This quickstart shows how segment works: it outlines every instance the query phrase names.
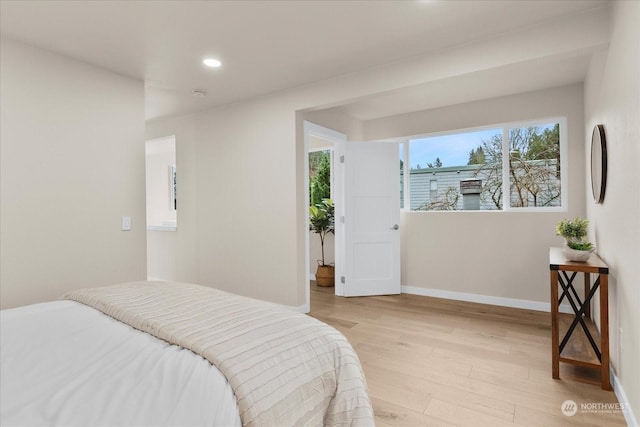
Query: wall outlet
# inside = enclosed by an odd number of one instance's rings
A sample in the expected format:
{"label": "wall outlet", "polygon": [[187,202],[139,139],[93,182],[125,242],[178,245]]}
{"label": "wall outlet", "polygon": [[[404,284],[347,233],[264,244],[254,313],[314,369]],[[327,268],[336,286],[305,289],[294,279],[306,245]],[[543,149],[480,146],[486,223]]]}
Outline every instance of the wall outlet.
{"label": "wall outlet", "polygon": [[131,229],[131,217],[129,216],[122,216],[121,225],[121,230],[124,231],[130,231]]}

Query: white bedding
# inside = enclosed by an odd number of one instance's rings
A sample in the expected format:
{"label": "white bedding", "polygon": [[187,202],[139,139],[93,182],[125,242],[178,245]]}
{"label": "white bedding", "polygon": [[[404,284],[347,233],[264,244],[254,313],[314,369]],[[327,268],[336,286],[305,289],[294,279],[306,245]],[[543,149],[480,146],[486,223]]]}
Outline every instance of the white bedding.
{"label": "white bedding", "polygon": [[243,425],[249,427],[283,427],[314,426],[369,427],[374,425],[374,415],[361,365],[355,352],[345,336],[330,326],[310,317],[279,305],[240,296],[209,287],[186,283],[142,281],[75,290],[65,294],[62,298],[83,303],[137,329],[201,355],[218,368],[225,375],[234,391]]}
{"label": "white bedding", "polygon": [[50,425],[67,426],[208,426],[232,427],[241,425],[236,399],[226,378],[206,360],[190,351],[167,343],[115,320],[87,306],[71,301],[58,301],[0,311],[0,423],[1,427]]}

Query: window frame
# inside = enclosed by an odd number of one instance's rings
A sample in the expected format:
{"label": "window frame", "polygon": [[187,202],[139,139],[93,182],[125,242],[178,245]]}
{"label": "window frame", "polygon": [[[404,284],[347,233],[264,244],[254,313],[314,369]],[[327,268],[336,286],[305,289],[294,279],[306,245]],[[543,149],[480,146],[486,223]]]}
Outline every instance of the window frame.
{"label": "window frame", "polygon": [[[466,128],[415,135],[402,141],[403,149],[403,161],[405,166],[403,170],[404,198],[404,206],[400,211],[410,213],[459,212],[491,213],[496,212],[567,212],[569,200],[567,188],[568,184],[568,139],[567,118],[563,116],[555,116],[536,119],[509,122]],[[511,207],[509,191],[503,191],[502,209],[484,210],[457,210],[445,211],[411,210],[410,177],[410,154],[412,140],[442,136],[468,133],[493,129],[502,129],[502,175],[503,189],[505,184],[510,185],[509,168],[509,162],[504,160],[509,158],[509,152],[510,146],[509,135],[510,129],[548,125],[552,123],[559,124],[560,174],[560,206],[522,207]]]}

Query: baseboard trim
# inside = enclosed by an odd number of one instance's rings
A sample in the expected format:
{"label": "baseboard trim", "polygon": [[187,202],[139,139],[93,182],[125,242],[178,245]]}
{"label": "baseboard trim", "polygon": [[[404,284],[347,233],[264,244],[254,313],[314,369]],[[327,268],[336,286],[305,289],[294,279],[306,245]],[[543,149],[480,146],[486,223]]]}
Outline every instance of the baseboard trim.
{"label": "baseboard trim", "polygon": [[293,311],[296,311],[305,314],[310,312],[310,305],[308,304],[303,304],[305,305],[297,306],[299,307],[285,305],[283,306]]}
{"label": "baseboard trim", "polygon": [[[537,311],[550,312],[550,303],[491,296],[442,290],[407,286],[401,286],[402,293],[433,297],[447,299],[471,302],[515,308],[526,309]],[[560,312],[567,313],[573,313],[570,306],[560,305]]]}
{"label": "baseboard trim", "polygon": [[622,411],[625,419],[629,427],[639,427],[638,421],[635,415],[624,390],[620,382],[615,374],[611,368],[610,370],[611,384],[615,394],[618,399],[618,402],[625,405],[625,409]]}

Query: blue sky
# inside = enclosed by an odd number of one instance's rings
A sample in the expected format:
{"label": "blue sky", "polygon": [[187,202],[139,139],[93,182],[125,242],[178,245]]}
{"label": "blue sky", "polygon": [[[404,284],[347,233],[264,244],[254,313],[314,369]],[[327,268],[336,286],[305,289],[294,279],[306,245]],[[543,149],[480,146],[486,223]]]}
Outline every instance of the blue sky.
{"label": "blue sky", "polygon": [[424,169],[429,162],[433,163],[438,156],[444,167],[466,165],[469,159],[469,152],[479,146],[480,146],[483,140],[489,140],[493,135],[502,133],[502,128],[458,134],[447,135],[425,138],[413,139],[411,144],[410,161],[411,168],[416,168],[418,164]]}

